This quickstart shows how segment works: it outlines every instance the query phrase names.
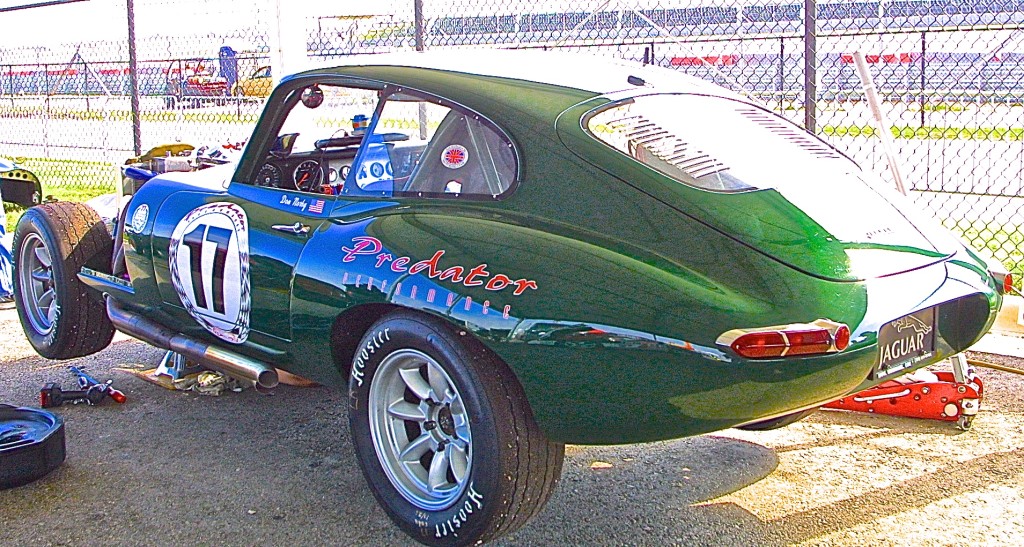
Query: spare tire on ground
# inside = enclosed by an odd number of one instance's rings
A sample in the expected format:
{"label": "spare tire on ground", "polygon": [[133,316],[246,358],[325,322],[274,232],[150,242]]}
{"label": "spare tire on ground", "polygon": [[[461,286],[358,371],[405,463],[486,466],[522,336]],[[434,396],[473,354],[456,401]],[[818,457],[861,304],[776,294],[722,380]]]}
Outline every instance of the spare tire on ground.
{"label": "spare tire on ground", "polygon": [[65,436],[63,419],[52,413],[43,410],[0,404],[0,490],[20,486],[41,478],[61,465],[65,459]]}

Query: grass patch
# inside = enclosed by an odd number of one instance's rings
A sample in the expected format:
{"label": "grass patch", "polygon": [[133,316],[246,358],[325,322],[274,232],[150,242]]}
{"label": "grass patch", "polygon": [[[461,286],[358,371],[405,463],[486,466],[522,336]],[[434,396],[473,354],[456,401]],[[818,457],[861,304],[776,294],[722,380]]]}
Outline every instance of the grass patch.
{"label": "grass patch", "polygon": [[[43,184],[44,191],[47,196],[59,201],[84,202],[101,195],[111,193],[115,191],[114,185],[105,186],[93,185],[47,186]],[[3,202],[5,213],[5,228],[8,233],[12,233],[21,215],[25,210],[17,205]]]}
{"label": "grass patch", "polygon": [[105,162],[76,160],[65,160],[41,158],[13,158],[14,162],[34,173],[40,180],[44,196],[52,195],[58,188],[65,189],[79,187],[92,187],[96,186],[108,188],[111,192],[116,182],[116,175],[113,164]]}
{"label": "grass patch", "polygon": [[908,104],[908,109],[913,112],[918,112],[922,111],[929,112],[964,112],[968,110],[968,105],[953,103],[954,104],[942,103],[935,104],[931,103],[926,103],[922,106],[918,105],[915,109],[915,103]]}
{"label": "grass patch", "polygon": [[[44,118],[58,120],[129,122],[132,118],[130,110],[64,110],[52,109],[48,112],[45,108],[35,107],[9,107],[0,109],[0,117],[9,118]],[[140,112],[140,120],[146,122],[166,122],[177,121],[215,123],[254,124],[259,118],[260,113],[233,113],[204,111],[200,110],[187,112],[169,111],[146,111]]]}
{"label": "grass patch", "polygon": [[[20,158],[9,158],[22,167],[31,171],[40,179],[44,197],[64,201],[74,201],[83,202],[100,195],[114,192],[117,182],[113,164],[95,161],[69,160],[58,160],[42,158]],[[16,205],[8,203],[3,203],[6,214],[5,229],[11,232],[24,210]]]}
{"label": "grass patch", "polygon": [[[892,137],[899,139],[948,140],[973,140],[986,141],[990,140],[1005,141],[1024,141],[1024,128],[1008,127],[949,127],[927,126],[920,127],[906,126],[891,126]],[[849,126],[827,125],[821,128],[822,135],[829,136],[874,137],[877,133],[877,129],[872,126]]]}
{"label": "grass patch", "polygon": [[1015,288],[1021,290],[1024,279],[1024,226],[1004,225],[995,222],[973,221],[965,219],[958,220],[946,219],[942,223],[946,228],[958,235],[966,242],[979,249],[986,249],[998,260],[1011,271],[1013,275]]}

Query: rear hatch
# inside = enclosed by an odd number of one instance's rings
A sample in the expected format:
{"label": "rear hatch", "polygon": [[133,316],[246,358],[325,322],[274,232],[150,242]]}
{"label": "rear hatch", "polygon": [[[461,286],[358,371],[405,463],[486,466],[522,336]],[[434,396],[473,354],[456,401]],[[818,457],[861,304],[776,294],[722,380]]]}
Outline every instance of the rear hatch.
{"label": "rear hatch", "polygon": [[[959,242],[930,219],[917,214],[909,200],[888,188],[845,156],[791,122],[759,106],[732,98],[695,94],[651,94],[605,103],[584,114],[579,124],[560,123],[559,130],[566,145],[591,162],[692,217],[777,260],[818,277],[842,281],[862,280],[908,271],[941,261],[961,248]],[[603,150],[566,134],[581,129],[604,145]]]}

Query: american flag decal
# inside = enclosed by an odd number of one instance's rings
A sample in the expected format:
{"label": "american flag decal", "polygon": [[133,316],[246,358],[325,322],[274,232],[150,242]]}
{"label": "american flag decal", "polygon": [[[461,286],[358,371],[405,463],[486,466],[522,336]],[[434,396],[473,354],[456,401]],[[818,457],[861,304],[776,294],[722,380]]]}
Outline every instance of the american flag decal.
{"label": "american flag decal", "polygon": [[325,201],[320,199],[314,199],[311,204],[309,208],[309,213],[320,214],[323,212]]}

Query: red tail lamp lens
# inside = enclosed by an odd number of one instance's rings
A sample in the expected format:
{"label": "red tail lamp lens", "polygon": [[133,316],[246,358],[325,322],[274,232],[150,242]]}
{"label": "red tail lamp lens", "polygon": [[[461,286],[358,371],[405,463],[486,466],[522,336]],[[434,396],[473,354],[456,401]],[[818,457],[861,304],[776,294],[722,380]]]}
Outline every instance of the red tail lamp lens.
{"label": "red tail lamp lens", "polygon": [[850,329],[845,325],[841,325],[834,334],[834,346],[837,351],[842,351],[849,347],[851,335]]}
{"label": "red tail lamp lens", "polygon": [[789,332],[786,333],[790,343],[790,348],[786,355],[803,355],[825,353],[831,349],[832,343],[832,335],[827,329],[819,329],[817,330]]}
{"label": "red tail lamp lens", "polygon": [[1012,274],[1005,271],[1001,271],[990,268],[989,271],[990,274],[996,282],[997,290],[1003,294],[1010,294],[1014,289],[1014,282]]}
{"label": "red tail lamp lens", "polygon": [[780,357],[784,355],[788,346],[784,335],[780,332],[753,332],[741,336],[734,341],[731,345],[732,349],[742,356],[749,358],[763,358]]}
{"label": "red tail lamp lens", "polygon": [[821,320],[808,324],[797,324],[752,331],[737,330],[724,334],[720,339],[720,343],[732,338],[729,346],[740,356],[751,359],[761,359],[805,355],[815,355],[842,351],[849,347],[851,334],[850,330],[846,325],[825,320]]}

